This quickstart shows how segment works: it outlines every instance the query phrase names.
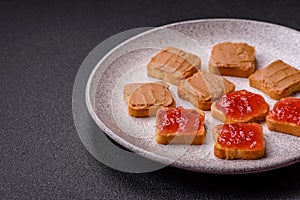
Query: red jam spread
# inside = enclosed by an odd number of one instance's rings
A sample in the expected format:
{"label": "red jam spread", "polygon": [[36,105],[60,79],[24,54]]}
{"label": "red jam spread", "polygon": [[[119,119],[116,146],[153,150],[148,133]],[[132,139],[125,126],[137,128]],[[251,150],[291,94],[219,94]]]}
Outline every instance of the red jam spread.
{"label": "red jam spread", "polygon": [[217,108],[223,112],[226,116],[227,117],[237,119],[242,119],[245,117],[258,115],[260,114],[262,110],[268,109],[268,105],[265,101],[263,97],[261,95],[250,92],[246,90],[239,90],[241,91],[236,91],[229,94],[223,95],[216,103]]}
{"label": "red jam spread", "polygon": [[218,138],[218,143],[222,146],[226,148],[252,149],[259,148],[263,145],[264,141],[264,140],[262,132],[262,127],[257,124],[253,124],[237,123],[235,124],[224,124],[221,129],[222,129]]}
{"label": "red jam spread", "polygon": [[280,100],[276,103],[275,104],[273,109],[269,112],[267,117],[273,119],[277,121],[292,123],[296,124],[300,126],[300,98],[291,97],[287,97]]}
{"label": "red jam spread", "polygon": [[195,110],[189,109],[183,109],[182,107],[178,107],[176,108],[168,108],[159,110],[158,114],[157,115],[157,127],[161,133],[194,133],[200,130],[201,127],[204,121],[204,116],[199,113]]}

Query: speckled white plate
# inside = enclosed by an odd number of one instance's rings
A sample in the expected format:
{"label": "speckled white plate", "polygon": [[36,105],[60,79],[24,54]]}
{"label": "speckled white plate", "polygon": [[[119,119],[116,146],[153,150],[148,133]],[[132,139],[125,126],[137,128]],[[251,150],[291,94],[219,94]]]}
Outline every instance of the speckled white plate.
{"label": "speckled white plate", "polygon": [[[206,112],[206,118],[205,123],[207,131],[205,143],[197,146],[185,145],[158,145],[154,140],[155,117],[141,119],[131,118],[127,113],[127,106],[123,98],[123,88],[125,84],[136,82],[150,82],[158,80],[146,76],[146,64],[160,49],[166,46],[173,46],[198,55],[202,61],[202,68],[206,69],[212,45],[224,41],[245,42],[255,47],[257,53],[256,60],[259,69],[278,58],[298,68],[300,64],[300,33],[295,30],[285,27],[268,23],[247,20],[229,19],[211,19],[209,20],[199,20],[176,23],[156,28],[138,35],[120,44],[100,60],[90,75],[86,90],[86,101],[88,109],[92,117],[101,129],[110,137],[121,145],[145,157],[162,163],[189,170],[212,173],[249,173],[265,171],[289,165],[300,161],[300,137],[269,131],[263,123],[266,146],[266,157],[256,160],[222,160],[215,157],[213,153],[213,141],[211,129],[215,124],[222,123],[210,117],[210,112]],[[247,79],[226,77],[236,84],[236,90],[245,89],[263,95],[272,109],[275,102],[262,92],[250,87]],[[178,104],[188,108],[194,108],[190,103],[178,98],[175,86],[170,85],[170,89]],[[295,96],[300,96],[298,92]]]}

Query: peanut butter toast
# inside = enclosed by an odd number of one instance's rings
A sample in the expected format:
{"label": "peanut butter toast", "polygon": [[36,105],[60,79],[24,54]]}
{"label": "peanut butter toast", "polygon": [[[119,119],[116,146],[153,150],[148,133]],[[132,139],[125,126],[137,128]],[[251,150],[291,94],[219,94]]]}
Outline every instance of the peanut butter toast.
{"label": "peanut butter toast", "polygon": [[200,70],[192,76],[185,80],[180,81],[177,91],[179,97],[188,101],[198,108],[204,110],[211,110],[211,104],[219,98],[224,94],[232,92],[235,90],[235,85],[223,77],[206,71]]}
{"label": "peanut butter toast", "polygon": [[272,98],[278,100],[284,97],[288,97],[294,93],[300,91],[300,70],[297,69],[286,63],[281,60],[276,60],[265,67],[261,69],[256,71],[254,74],[249,77],[249,82],[251,86],[260,90],[268,95]]}
{"label": "peanut butter toast", "polygon": [[144,117],[155,116],[158,109],[162,107],[175,107],[176,103],[170,92],[168,85],[163,83],[131,83],[133,84],[128,84],[124,86],[123,94],[124,98],[128,104],[128,112],[130,116],[135,117]]}
{"label": "peanut butter toast", "polygon": [[209,70],[210,72],[227,76],[244,77],[248,77],[254,73],[256,64],[255,59],[255,48],[251,46],[246,43],[242,43],[224,42],[225,43],[220,43],[213,46],[209,62]]}
{"label": "peanut butter toast", "polygon": [[191,76],[198,71],[201,67],[201,60],[198,56],[173,47],[166,47],[153,57],[152,57],[150,61],[147,65],[147,75],[151,77],[163,80],[178,86],[179,81],[187,78]]}

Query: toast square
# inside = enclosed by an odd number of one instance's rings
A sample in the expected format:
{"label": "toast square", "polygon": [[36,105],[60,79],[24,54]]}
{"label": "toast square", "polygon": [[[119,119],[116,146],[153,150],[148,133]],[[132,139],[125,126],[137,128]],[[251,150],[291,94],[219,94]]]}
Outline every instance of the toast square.
{"label": "toast square", "polygon": [[205,115],[203,111],[196,109],[185,109],[181,107],[173,108],[165,108],[158,109],[156,117],[156,132],[155,141],[160,144],[186,144],[199,145],[204,143],[205,137],[206,132],[205,131],[204,121]]}
{"label": "toast square", "polygon": [[213,46],[212,49],[210,58],[209,63],[209,70],[210,72],[227,76],[244,77],[248,77],[254,73],[256,64],[255,57],[255,48],[251,46],[246,43],[242,43],[224,42],[225,43],[220,43]]}
{"label": "toast square", "polygon": [[153,57],[152,57],[150,61],[147,65],[147,75],[154,78],[160,79],[178,86],[179,81],[185,79],[189,77],[198,71],[201,67],[201,60],[198,56],[173,47],[167,47],[163,49]]}
{"label": "toast square", "polygon": [[269,106],[261,95],[244,90],[240,90],[222,96],[221,98],[212,104],[211,109],[211,116],[218,120],[228,123],[247,122],[257,122],[264,121],[267,114],[269,110]]}
{"label": "toast square", "polygon": [[297,69],[286,63],[281,60],[276,60],[265,67],[257,71],[249,77],[250,86],[260,90],[274,99],[278,100],[284,97],[287,97],[296,92],[300,91],[300,70]]}
{"label": "toast square", "polygon": [[202,110],[210,110],[212,102],[216,101],[219,98],[224,94],[232,92],[235,90],[235,85],[223,77],[212,73],[200,70],[198,72],[192,75],[192,76],[185,80],[180,81],[179,85],[177,88],[177,92],[179,97],[192,103],[193,105]]}
{"label": "toast square", "polygon": [[278,102],[276,102],[272,110],[267,114],[266,119],[266,123],[269,130],[274,131],[285,133],[293,135],[300,137],[300,98],[292,97],[281,98]]}
{"label": "toast square", "polygon": [[265,142],[263,134],[263,129],[261,125],[256,123],[236,123],[232,124],[220,124],[213,127],[213,136],[215,141],[214,148],[214,155],[221,159],[225,159],[229,160],[234,159],[242,159],[249,160],[261,158],[265,156]]}
{"label": "toast square", "polygon": [[176,103],[171,93],[167,84],[160,82],[155,83],[134,83],[128,84],[124,86],[123,95],[124,99],[128,104],[128,114],[133,117],[144,117],[155,116],[157,111],[161,107],[175,107]]}

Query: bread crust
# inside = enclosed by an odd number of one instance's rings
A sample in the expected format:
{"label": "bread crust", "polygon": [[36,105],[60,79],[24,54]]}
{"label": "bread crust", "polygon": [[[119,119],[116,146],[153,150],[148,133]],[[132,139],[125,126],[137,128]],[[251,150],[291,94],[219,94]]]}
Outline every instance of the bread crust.
{"label": "bread crust", "polygon": [[[256,63],[255,56],[255,48],[251,46],[246,43],[242,43],[224,42],[225,43],[220,43],[213,46],[209,62],[209,71],[216,74],[220,74],[226,76],[230,76],[246,78],[253,74],[255,70]],[[244,56],[238,56],[242,54]]]}
{"label": "bread crust", "polygon": [[213,60],[210,60],[209,63],[208,68],[209,66],[209,71],[216,74],[220,74],[224,76],[231,76],[236,77],[247,78],[252,74],[255,72],[255,67],[256,63],[254,60],[252,64],[252,66],[254,66],[247,69],[243,68],[236,66],[238,67],[228,67],[220,65],[215,64]]}
{"label": "bread crust", "polygon": [[[235,85],[223,77],[208,72],[202,71],[200,70],[191,77],[190,77],[186,80],[180,81],[180,82],[177,88],[177,92],[179,97],[190,102],[196,107],[202,110],[211,110],[211,106],[213,102],[217,100],[217,98],[218,98],[224,94],[232,92],[235,90]],[[213,90],[214,87],[221,88],[222,92],[218,91],[219,93],[220,94],[215,94],[203,95],[207,89],[208,88],[212,90]],[[220,77],[222,80],[222,84],[212,86],[211,83],[214,82],[221,83],[215,80]],[[195,79],[196,80],[193,80],[199,82],[195,86],[190,83],[191,79]],[[205,85],[201,88],[199,88],[200,82],[205,82]],[[211,81],[209,79],[205,81],[205,78],[208,78],[215,79]],[[199,90],[201,94],[202,95],[199,95],[196,91]],[[208,91],[213,93],[215,91]],[[210,77],[205,77],[208,76]]]}
{"label": "bread crust", "polygon": [[[219,124],[219,125],[214,126],[212,130],[213,132],[213,137],[215,142],[214,147],[214,155],[217,157],[221,159],[225,159],[229,160],[236,159],[250,160],[257,159],[261,158],[265,156],[265,140],[263,140],[263,147],[258,149],[249,149],[229,148],[225,148],[220,145],[217,140],[222,129],[223,124]],[[256,126],[260,126],[261,132],[263,135],[261,125],[255,123],[251,123],[254,124]]]}
{"label": "bread crust", "polygon": [[[195,73],[200,69],[201,69],[201,60],[198,56],[173,47],[165,47],[165,48],[153,57],[152,57],[151,61],[147,64],[147,75],[154,78],[160,79],[175,85],[178,85],[180,80],[183,80],[191,76]],[[165,60],[161,60],[160,56],[166,52],[170,55],[167,55],[175,59],[177,57],[181,60],[177,62],[171,61],[170,60],[172,59]]]}
{"label": "bread crust", "polygon": [[[166,106],[162,106],[156,105],[150,106],[146,108],[142,108],[142,109],[134,107],[131,105],[129,105],[128,108],[128,113],[131,117],[142,118],[146,117],[155,116],[157,112],[160,108],[164,107]],[[175,99],[172,104],[166,107],[175,107],[176,105]]]}
{"label": "bread crust", "polygon": [[292,123],[282,122],[271,119],[267,117],[266,120],[266,124],[269,130],[279,132],[288,134],[300,137],[300,126],[297,125]]}
{"label": "bread crust", "polygon": [[[204,143],[205,141],[206,132],[204,122],[203,123],[200,129],[195,133],[175,133],[177,134],[171,133],[169,134],[163,133],[162,134],[156,126],[156,130],[155,141],[159,144],[167,145],[168,144],[183,144],[200,145]],[[196,109],[187,109],[190,110],[196,110],[200,115],[205,116],[205,114],[203,111]],[[159,112],[158,110],[157,114]],[[163,109],[165,108],[160,108]]]}
{"label": "bread crust", "polygon": [[211,109],[211,116],[216,119],[223,122],[230,123],[232,123],[235,122],[229,119],[226,119],[225,114],[220,110],[216,107],[216,102],[214,102],[213,104],[212,102]]}
{"label": "bread crust", "polygon": [[163,145],[172,144],[184,144],[199,145],[203,144],[205,140],[205,129],[203,125],[203,128],[196,134],[184,134],[180,135],[168,134],[170,135],[163,134],[159,132],[156,133],[155,140],[158,144],[165,144]]}

